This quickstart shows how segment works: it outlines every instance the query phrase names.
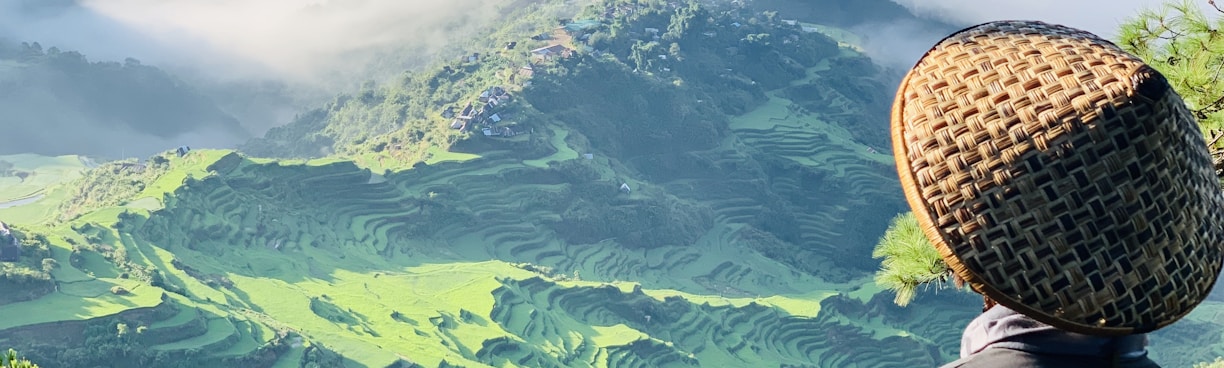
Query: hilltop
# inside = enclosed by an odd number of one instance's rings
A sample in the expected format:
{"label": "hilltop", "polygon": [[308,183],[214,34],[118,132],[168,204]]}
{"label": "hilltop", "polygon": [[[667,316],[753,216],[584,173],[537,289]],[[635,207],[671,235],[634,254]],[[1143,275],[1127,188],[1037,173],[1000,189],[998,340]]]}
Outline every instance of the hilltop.
{"label": "hilltop", "polygon": [[[893,216],[904,208],[888,149],[887,119],[893,76],[856,50],[845,29],[794,14],[738,3],[601,1],[587,6],[541,0],[516,9],[503,26],[460,46],[456,55],[390,83],[342,95],[239,149],[167,151],[144,160],[115,161],[75,174],[94,163],[77,158],[5,157],[24,175],[21,190],[0,191],[0,220],[11,223],[23,251],[16,262],[5,262],[0,289],[0,346],[13,346],[43,366],[276,367],[335,366],[403,367],[552,366],[648,367],[661,366],[934,366],[956,357],[962,325],[978,312],[978,300],[965,293],[927,294],[903,310],[873,284],[870,250]],[[1220,303],[1211,300],[1175,329],[1152,337],[1165,364],[1210,360],[1222,350],[1214,318]]]}

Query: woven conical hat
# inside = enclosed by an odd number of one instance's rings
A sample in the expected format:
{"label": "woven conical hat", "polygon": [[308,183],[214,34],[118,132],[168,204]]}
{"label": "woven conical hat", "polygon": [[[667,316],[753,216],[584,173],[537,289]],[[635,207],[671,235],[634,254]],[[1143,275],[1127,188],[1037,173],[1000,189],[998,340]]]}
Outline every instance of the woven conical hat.
{"label": "woven conical hat", "polygon": [[1184,103],[1159,73],[1113,44],[1084,31],[1037,22],[1007,21],[982,24],[951,35],[927,52],[901,83],[892,112],[892,135],[898,172],[908,201],[923,228],[952,270],[974,289],[1005,306],[1055,327],[1087,334],[1117,335],[1152,331],[1182,318],[1206,297],[1220,272],[1224,231],[1224,201],[1201,133]]}

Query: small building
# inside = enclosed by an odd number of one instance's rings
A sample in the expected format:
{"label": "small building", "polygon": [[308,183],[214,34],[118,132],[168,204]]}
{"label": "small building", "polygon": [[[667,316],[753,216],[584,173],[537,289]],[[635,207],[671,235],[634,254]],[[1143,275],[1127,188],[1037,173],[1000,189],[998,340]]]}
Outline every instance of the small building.
{"label": "small building", "polygon": [[191,149],[188,145],[184,145],[179,147],[176,149],[176,152],[179,157],[182,157],[189,153]]}
{"label": "small building", "polygon": [[573,50],[559,44],[538,48],[530,51],[533,55],[548,60],[559,57],[566,58],[572,56]]}
{"label": "small building", "polygon": [[455,119],[451,122],[450,127],[452,129],[462,129],[464,126],[464,121],[459,119]]}
{"label": "small building", "polygon": [[631,191],[631,189],[627,183],[622,183],[622,184],[619,189],[622,191],[626,193],[630,193]]}
{"label": "small building", "polygon": [[659,35],[657,34],[661,31],[657,28],[647,27],[644,30],[646,34],[655,35]]}
{"label": "small building", "polygon": [[146,165],[141,163],[129,162],[124,162],[119,164],[120,168],[123,169],[129,170],[136,173],[142,173],[146,170]]}
{"label": "small building", "polygon": [[449,118],[447,119],[454,117],[455,113],[454,108],[453,106],[449,106],[445,109],[444,109],[441,115],[444,118]]}
{"label": "small building", "polygon": [[517,45],[517,41],[511,41],[506,43],[505,48],[507,50],[513,50]]}
{"label": "small building", "polygon": [[489,119],[492,123],[497,123],[501,121],[502,119],[499,115],[495,113],[490,116]]}
{"label": "small building", "polygon": [[472,103],[468,103],[460,113],[458,119],[470,120],[478,113]]}
{"label": "small building", "polygon": [[599,28],[601,24],[597,19],[581,19],[580,20],[576,20],[566,23],[563,27],[565,31],[571,35],[586,34],[586,32],[593,31]]}
{"label": "small building", "polygon": [[592,160],[593,158],[593,154],[589,153],[585,153],[584,155],[583,153],[583,157],[588,160]]}

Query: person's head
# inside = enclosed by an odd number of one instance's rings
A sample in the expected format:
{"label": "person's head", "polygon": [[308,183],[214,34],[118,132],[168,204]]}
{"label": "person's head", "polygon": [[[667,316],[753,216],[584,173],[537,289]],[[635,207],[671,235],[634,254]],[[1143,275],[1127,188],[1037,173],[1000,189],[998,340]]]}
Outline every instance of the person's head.
{"label": "person's head", "polygon": [[1189,110],[1160,73],[1108,41],[1080,30],[1038,22],[1004,21],[973,26],[945,38],[924,55],[901,83],[892,111],[892,132],[895,158],[905,195],[921,226],[956,276],[993,301],[1055,327],[1086,334],[1117,335],[1148,332],[1170,324],[1188,313],[1209,294],[1224,260],[1224,200],[1203,137]]}

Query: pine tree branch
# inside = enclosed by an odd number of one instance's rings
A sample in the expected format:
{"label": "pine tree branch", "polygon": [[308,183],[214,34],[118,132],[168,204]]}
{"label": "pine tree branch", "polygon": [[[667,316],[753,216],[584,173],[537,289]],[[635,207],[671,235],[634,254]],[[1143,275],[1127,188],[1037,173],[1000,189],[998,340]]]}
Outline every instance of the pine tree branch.
{"label": "pine tree branch", "polygon": [[1197,110],[1195,114],[1201,114],[1205,115],[1221,111],[1224,107],[1224,96],[1221,96],[1213,102]]}

